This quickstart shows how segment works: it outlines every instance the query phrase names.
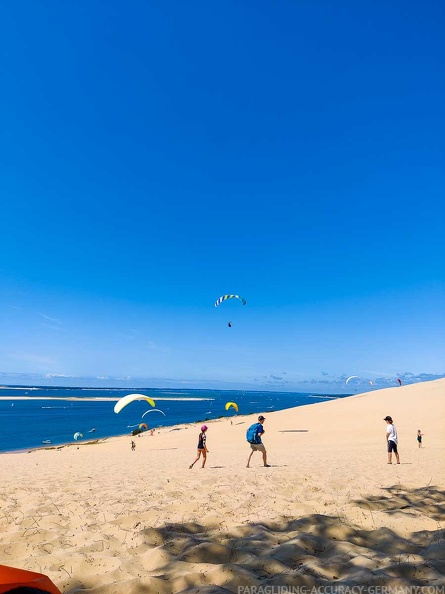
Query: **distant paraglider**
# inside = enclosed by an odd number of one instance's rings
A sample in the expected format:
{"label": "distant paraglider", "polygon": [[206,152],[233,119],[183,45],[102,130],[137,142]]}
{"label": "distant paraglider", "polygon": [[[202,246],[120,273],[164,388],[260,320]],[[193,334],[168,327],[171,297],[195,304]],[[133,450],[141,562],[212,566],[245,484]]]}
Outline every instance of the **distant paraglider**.
{"label": "distant paraglider", "polygon": [[143,413],[142,418],[147,414],[153,412],[159,412],[165,416],[166,416],[164,412],[162,410],[154,408],[155,409],[150,409]]}
{"label": "distant paraglider", "polygon": [[144,430],[148,430],[148,425],[146,423],[142,423],[140,424],[139,425],[139,429]]}
{"label": "distant paraglider", "polygon": [[400,378],[397,379],[397,380],[399,384],[400,387],[402,384],[402,382]]}
{"label": "distant paraglider", "polygon": [[238,411],[238,405],[234,402],[227,402],[225,405],[225,410],[229,410],[230,408],[234,408],[237,413]]}
{"label": "distant paraglider", "polygon": [[81,438],[83,438],[83,434],[79,432],[76,432],[73,437],[76,441],[80,439]]}
{"label": "distant paraglider", "polygon": [[[217,307],[224,301],[228,300],[229,299],[237,299],[241,301],[242,305],[246,305],[246,300],[242,297],[238,295],[234,294],[225,294],[227,295],[223,295],[217,299],[214,305]],[[227,325],[230,329],[232,327],[232,323],[230,320],[227,324]]]}
{"label": "distant paraglider", "polygon": [[217,299],[215,303],[215,307],[219,306],[223,301],[234,298],[238,299],[243,303],[241,304],[246,305],[246,300],[242,297],[238,295],[234,294],[225,294],[227,295],[223,295]]}
{"label": "distant paraglider", "polygon": [[345,384],[348,384],[351,379],[355,378],[360,380],[361,378],[358,376],[355,375],[348,377],[345,382]]}
{"label": "distant paraglider", "polygon": [[114,408],[114,413],[118,413],[125,407],[129,404],[137,400],[144,400],[148,402],[152,407],[155,407],[155,401],[149,397],[141,394],[130,394],[119,399]]}

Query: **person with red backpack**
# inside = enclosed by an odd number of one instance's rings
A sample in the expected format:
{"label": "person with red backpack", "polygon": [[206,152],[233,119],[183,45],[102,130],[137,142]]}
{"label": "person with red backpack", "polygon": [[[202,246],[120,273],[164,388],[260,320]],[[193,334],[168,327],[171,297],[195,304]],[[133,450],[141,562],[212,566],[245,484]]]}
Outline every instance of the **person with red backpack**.
{"label": "person with red backpack", "polygon": [[250,461],[252,456],[255,451],[261,451],[263,458],[263,464],[266,468],[271,466],[267,463],[267,452],[263,443],[261,437],[265,432],[263,425],[265,417],[261,415],[258,418],[258,423],[255,423],[249,427],[246,433],[246,438],[251,448],[251,452],[248,458],[246,467],[249,468],[250,466]]}

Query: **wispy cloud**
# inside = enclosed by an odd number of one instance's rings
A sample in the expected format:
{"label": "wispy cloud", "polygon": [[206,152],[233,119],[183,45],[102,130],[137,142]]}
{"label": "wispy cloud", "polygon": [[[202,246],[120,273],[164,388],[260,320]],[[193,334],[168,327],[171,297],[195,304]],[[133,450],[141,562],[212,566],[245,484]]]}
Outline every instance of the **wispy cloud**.
{"label": "wispy cloud", "polygon": [[263,379],[254,378],[253,381],[258,382],[260,381],[267,385],[273,385],[277,386],[286,385],[291,383],[290,381],[283,378],[283,377],[271,374],[267,376],[263,376]]}
{"label": "wispy cloud", "polygon": [[158,344],[153,341],[149,341],[144,343],[147,349],[148,348],[149,350],[165,352],[169,352],[169,348]]}
{"label": "wispy cloud", "polygon": [[59,319],[53,318],[45,314],[40,312],[36,312],[37,314],[46,320],[52,323],[58,324],[62,324],[62,323]]}
{"label": "wispy cloud", "polygon": [[51,330],[54,330],[58,332],[64,332],[64,329],[60,326],[54,326],[54,325],[42,322],[38,325],[43,328],[47,328]]}
{"label": "wispy cloud", "polygon": [[11,353],[10,357],[15,360],[23,361],[24,362],[31,363],[39,365],[52,365],[57,364],[57,361],[52,357],[34,353],[20,352],[22,353]]}

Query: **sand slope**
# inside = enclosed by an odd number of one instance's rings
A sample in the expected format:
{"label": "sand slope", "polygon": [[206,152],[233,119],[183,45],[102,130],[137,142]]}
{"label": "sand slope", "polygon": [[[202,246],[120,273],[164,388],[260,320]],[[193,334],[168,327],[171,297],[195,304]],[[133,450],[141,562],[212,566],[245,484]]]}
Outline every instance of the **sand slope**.
{"label": "sand slope", "polygon": [[[416,385],[388,389],[273,413],[265,412],[265,440],[271,468],[263,468],[259,452],[253,456],[251,469],[245,467],[249,449],[245,441],[245,429],[256,418],[241,416],[207,423],[209,456],[206,469],[188,467],[195,457],[198,426],[187,425],[136,438],[137,449],[131,452],[129,436],[25,453],[0,455],[0,563],[46,573],[65,594],[84,592],[113,594],[199,592],[236,592],[239,585],[362,585],[445,584],[445,379]],[[392,414],[399,433],[401,465],[386,464],[385,424],[382,417]],[[424,434],[424,447],[419,450],[415,436],[419,427]]]}

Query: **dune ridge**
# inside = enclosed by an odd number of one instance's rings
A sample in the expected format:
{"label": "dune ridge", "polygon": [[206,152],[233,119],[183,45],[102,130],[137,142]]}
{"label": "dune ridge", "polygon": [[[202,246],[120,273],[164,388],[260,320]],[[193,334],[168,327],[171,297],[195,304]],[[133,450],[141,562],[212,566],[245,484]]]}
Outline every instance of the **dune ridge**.
{"label": "dune ridge", "polygon": [[[445,380],[382,390],[272,413],[264,411],[269,468],[263,468],[260,454],[254,453],[251,469],[245,468],[249,449],[244,433],[255,417],[244,416],[208,422],[208,459],[206,468],[187,468],[195,456],[199,428],[194,425],[179,426],[132,438],[127,436],[0,456],[1,485],[0,542],[0,563],[46,573],[64,594],[87,592],[97,594],[207,592],[236,592],[239,586],[406,585],[445,585]],[[391,414],[399,432],[400,465],[386,463],[385,424],[382,417]],[[418,448],[415,432],[420,428],[424,434],[424,448]],[[136,439],[136,451],[131,451],[130,440]]]}

